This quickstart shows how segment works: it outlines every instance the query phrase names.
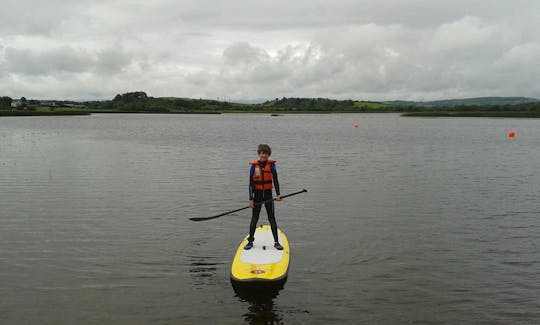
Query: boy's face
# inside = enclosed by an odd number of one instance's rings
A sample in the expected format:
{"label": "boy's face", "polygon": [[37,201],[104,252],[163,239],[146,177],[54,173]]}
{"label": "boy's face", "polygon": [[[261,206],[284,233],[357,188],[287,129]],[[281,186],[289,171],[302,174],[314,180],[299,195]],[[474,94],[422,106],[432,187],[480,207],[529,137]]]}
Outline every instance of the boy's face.
{"label": "boy's face", "polygon": [[269,156],[270,156],[268,152],[262,151],[260,151],[258,152],[259,160],[265,162],[263,161],[267,161]]}

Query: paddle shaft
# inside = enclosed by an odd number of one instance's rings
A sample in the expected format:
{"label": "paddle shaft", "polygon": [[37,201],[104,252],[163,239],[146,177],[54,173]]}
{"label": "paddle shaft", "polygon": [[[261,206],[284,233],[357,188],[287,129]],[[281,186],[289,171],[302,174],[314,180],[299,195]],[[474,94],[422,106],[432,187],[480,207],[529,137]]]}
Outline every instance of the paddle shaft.
{"label": "paddle shaft", "polygon": [[[190,220],[195,221],[202,221],[214,219],[223,216],[249,208],[249,206],[233,210],[213,216],[209,217],[199,217],[189,218]],[[282,199],[288,197],[303,193],[308,191],[304,188],[303,190],[285,195],[281,196]],[[277,199],[275,198],[272,199],[256,203],[256,206],[265,204],[273,201]]]}

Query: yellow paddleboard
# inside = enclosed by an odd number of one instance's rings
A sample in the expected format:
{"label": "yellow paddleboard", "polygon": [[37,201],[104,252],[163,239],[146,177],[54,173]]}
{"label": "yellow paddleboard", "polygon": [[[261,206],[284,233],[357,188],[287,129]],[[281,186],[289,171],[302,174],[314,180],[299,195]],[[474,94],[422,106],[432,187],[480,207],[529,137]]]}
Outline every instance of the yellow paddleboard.
{"label": "yellow paddleboard", "polygon": [[278,234],[279,240],[284,249],[278,251],[274,246],[274,239],[269,225],[264,225],[256,228],[254,246],[248,250],[244,250],[244,247],[247,242],[248,235],[240,244],[233,259],[231,270],[231,278],[233,281],[246,282],[259,282],[278,281],[286,279],[288,272],[290,257],[289,243],[284,233],[278,228]]}

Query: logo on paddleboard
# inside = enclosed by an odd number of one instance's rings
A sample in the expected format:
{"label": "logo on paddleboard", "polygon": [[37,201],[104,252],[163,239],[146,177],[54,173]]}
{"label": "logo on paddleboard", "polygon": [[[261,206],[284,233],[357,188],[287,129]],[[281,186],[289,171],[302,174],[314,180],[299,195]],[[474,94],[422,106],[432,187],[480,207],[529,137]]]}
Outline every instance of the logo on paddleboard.
{"label": "logo on paddleboard", "polygon": [[255,270],[251,270],[250,273],[255,274],[262,274],[266,272],[265,270],[257,269],[253,269]]}

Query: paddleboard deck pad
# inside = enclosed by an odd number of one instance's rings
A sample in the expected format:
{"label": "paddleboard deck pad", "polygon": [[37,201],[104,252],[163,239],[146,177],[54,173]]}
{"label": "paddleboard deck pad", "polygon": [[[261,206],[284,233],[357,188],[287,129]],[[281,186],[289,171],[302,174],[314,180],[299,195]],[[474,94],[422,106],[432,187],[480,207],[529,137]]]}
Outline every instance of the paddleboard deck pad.
{"label": "paddleboard deck pad", "polygon": [[234,257],[231,268],[231,280],[239,282],[273,282],[282,281],[286,279],[288,272],[290,257],[289,243],[284,233],[278,228],[278,238],[284,250],[277,250],[274,246],[274,239],[269,225],[264,225],[256,228],[255,235],[255,240],[251,249],[245,251],[244,247],[247,243],[248,236],[246,236],[239,246]]}

